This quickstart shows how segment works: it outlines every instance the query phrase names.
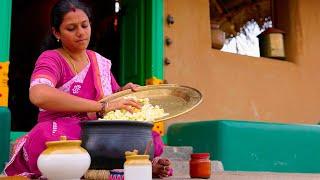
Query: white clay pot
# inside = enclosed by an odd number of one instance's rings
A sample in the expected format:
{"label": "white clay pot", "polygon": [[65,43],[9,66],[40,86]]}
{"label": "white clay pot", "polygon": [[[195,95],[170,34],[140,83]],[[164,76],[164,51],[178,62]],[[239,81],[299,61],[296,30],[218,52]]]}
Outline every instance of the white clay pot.
{"label": "white clay pot", "polygon": [[80,179],[85,173],[89,168],[91,161],[90,155],[85,149],[80,146],[81,142],[80,140],[67,140],[65,136],[61,136],[60,141],[52,141],[46,142],[47,149],[42,152],[39,157],[37,163],[39,169],[43,176],[44,176],[50,180],[71,180]]}

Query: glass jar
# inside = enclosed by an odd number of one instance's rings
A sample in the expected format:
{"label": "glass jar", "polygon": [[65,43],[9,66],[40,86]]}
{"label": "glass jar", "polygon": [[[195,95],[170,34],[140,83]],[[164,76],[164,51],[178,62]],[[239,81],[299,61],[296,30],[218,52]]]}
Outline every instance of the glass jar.
{"label": "glass jar", "polygon": [[208,153],[193,153],[195,154],[191,154],[191,159],[189,163],[189,169],[190,177],[193,178],[210,178],[211,172],[211,167],[210,154]]}

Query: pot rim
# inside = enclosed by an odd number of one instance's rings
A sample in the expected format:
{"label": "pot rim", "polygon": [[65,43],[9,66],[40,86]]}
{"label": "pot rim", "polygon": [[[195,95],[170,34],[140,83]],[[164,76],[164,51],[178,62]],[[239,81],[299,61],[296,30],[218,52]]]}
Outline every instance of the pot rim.
{"label": "pot rim", "polygon": [[126,125],[132,125],[145,126],[149,126],[151,127],[155,124],[152,122],[141,121],[131,120],[88,120],[86,121],[81,121],[81,125],[112,125],[117,125],[121,124]]}

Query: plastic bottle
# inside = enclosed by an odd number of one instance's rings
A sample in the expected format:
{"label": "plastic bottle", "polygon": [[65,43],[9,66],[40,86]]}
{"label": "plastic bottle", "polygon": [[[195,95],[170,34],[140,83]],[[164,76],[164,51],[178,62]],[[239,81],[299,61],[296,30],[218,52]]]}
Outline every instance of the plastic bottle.
{"label": "plastic bottle", "polygon": [[149,159],[149,155],[137,155],[137,152],[126,152],[126,160],[124,164],[124,179],[127,180],[152,180],[152,165]]}

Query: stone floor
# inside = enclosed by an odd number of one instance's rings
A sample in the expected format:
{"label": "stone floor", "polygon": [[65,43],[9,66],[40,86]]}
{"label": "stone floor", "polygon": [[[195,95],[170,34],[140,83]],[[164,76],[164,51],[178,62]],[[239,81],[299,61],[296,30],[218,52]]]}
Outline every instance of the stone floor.
{"label": "stone floor", "polygon": [[[320,174],[295,173],[283,173],[261,172],[236,172],[224,171],[223,164],[219,161],[212,161],[212,170],[210,179],[219,180],[278,180],[320,180]],[[164,152],[163,157],[166,157],[170,159],[172,163],[172,167],[174,168],[174,177],[165,178],[164,180],[186,180],[191,179],[189,176],[189,163],[190,155],[193,151],[191,147],[166,147]],[[2,177],[0,174],[0,180],[5,179],[10,180],[14,179],[18,180],[20,178],[14,177]]]}
{"label": "stone floor", "polygon": [[[226,172],[218,172],[211,175],[210,179],[219,180],[319,180],[320,178],[320,174],[310,174],[290,173],[281,173],[261,172],[228,172],[224,171]],[[183,176],[176,176],[165,179],[172,180],[185,180],[192,179],[187,175]]]}
{"label": "stone floor", "polygon": [[[229,172],[225,171],[223,172],[217,172],[212,174],[210,179],[219,180],[319,180],[320,178],[320,174],[312,174],[292,173],[281,173],[261,172]],[[186,175],[176,176],[175,174],[175,176],[163,179],[164,180],[187,180],[192,179],[188,176],[190,175]],[[0,180],[26,180],[22,177],[4,177],[0,175]],[[153,179],[156,180],[160,180],[158,179]]]}
{"label": "stone floor", "polygon": [[[212,165],[211,178],[209,179],[220,180],[258,180],[256,179],[263,180],[316,180],[320,180],[320,174],[295,173],[283,173],[261,172],[236,172],[224,171],[223,164],[219,161],[212,161]],[[189,176],[189,164],[190,154],[193,152],[192,147],[173,147],[167,146],[162,156],[170,159],[172,163],[172,166],[174,170],[174,176],[166,179],[170,180],[174,180],[191,179]]]}

